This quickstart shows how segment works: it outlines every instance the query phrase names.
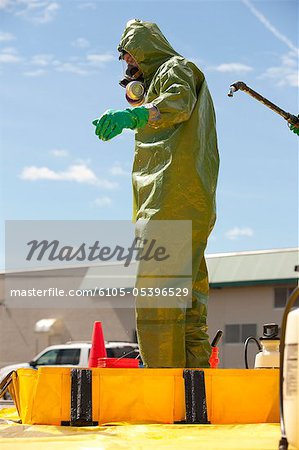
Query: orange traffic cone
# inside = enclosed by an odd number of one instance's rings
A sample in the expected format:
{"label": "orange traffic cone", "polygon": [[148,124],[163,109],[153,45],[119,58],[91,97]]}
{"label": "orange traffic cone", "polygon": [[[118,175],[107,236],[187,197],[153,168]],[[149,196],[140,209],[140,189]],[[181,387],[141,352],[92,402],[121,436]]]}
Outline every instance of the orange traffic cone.
{"label": "orange traffic cone", "polygon": [[98,358],[100,358],[107,357],[107,353],[106,351],[104,337],[102,327],[102,323],[98,321],[94,322],[94,323],[92,339],[92,345],[90,353],[88,367],[90,368],[99,366],[98,365]]}

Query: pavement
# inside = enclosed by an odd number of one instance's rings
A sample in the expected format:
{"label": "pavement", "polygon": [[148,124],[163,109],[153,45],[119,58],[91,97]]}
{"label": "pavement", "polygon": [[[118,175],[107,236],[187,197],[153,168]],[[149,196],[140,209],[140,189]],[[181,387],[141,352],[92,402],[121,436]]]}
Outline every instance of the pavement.
{"label": "pavement", "polygon": [[0,403],[0,410],[5,408],[9,408],[13,406],[14,406],[14,402],[11,400],[2,400],[1,398]]}

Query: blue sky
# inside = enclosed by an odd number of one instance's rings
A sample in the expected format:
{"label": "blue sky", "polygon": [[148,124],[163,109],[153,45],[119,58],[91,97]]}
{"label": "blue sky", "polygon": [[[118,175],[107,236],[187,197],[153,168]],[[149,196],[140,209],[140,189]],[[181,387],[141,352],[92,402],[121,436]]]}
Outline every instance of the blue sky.
{"label": "blue sky", "polygon": [[291,247],[298,246],[298,137],[289,131],[283,119],[244,93],[238,91],[232,99],[226,96],[232,81],[241,80],[289,112],[298,115],[298,4],[296,0],[174,1],[153,1],[14,0],[0,0],[0,44],[2,183],[2,239],[5,219],[63,219],[68,220],[131,219],[132,200],[130,174],[133,157],[134,134],[128,131],[109,142],[97,141],[91,121],[109,108],[127,108],[123,89],[117,85],[123,71],[116,49],[127,20],[135,18],[156,22],[176,50],[193,61],[204,71],[215,103],[221,165],[217,199],[218,220],[208,246],[209,253]]}

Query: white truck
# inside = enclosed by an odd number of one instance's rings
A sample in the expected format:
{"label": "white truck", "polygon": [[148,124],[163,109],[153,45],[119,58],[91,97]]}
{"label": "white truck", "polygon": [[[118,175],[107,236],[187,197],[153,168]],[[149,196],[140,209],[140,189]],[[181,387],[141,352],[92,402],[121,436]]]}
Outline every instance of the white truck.
{"label": "white truck", "polygon": [[[65,344],[53,345],[46,348],[38,354],[29,362],[20,363],[7,366],[0,369],[0,383],[8,373],[19,368],[37,368],[41,366],[56,366],[79,367],[88,367],[88,362],[91,346],[91,342],[68,342]],[[138,344],[129,342],[105,342],[107,357],[119,358],[123,357],[130,358],[140,358],[139,353]]]}

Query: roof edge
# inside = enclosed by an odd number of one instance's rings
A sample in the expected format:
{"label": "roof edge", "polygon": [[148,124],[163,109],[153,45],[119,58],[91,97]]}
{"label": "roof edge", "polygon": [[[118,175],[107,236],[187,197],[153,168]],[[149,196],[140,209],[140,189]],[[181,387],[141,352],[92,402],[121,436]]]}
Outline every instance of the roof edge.
{"label": "roof edge", "polygon": [[259,286],[280,285],[293,284],[298,285],[299,278],[289,278],[285,279],[270,279],[260,280],[246,281],[224,282],[219,282],[213,283],[212,281],[209,285],[211,289],[218,289],[230,287],[238,287]]}
{"label": "roof edge", "polygon": [[220,253],[208,254],[206,255],[206,259],[214,258],[219,257],[241,256],[252,255],[268,254],[279,253],[293,252],[297,251],[299,255],[299,247],[294,247],[292,248],[282,248],[263,250],[244,251],[240,252],[226,252]]}

